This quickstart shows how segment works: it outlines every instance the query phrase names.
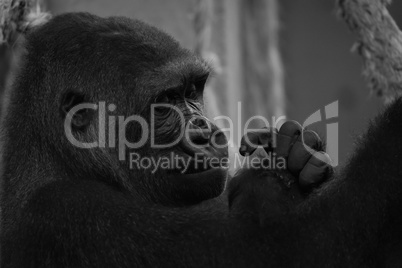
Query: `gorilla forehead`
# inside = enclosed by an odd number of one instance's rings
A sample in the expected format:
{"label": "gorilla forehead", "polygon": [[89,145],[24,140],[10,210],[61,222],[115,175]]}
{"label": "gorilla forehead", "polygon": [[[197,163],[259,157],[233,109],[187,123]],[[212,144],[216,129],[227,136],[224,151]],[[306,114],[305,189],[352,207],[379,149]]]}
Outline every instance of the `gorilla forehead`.
{"label": "gorilla forehead", "polygon": [[89,68],[96,66],[105,65],[109,66],[108,72],[116,70],[130,73],[158,68],[176,59],[181,59],[192,57],[192,53],[180,46],[172,37],[160,30],[143,22],[122,17],[103,18],[87,13],[67,13],[55,17],[46,24],[28,35],[28,43],[30,51],[34,51],[33,55],[47,59],[46,64],[56,61],[58,65],[73,66]]}
{"label": "gorilla forehead", "polygon": [[[129,94],[129,89],[134,89],[142,99],[138,101],[144,101],[152,96],[155,92],[179,85],[184,81],[203,76],[210,71],[208,64],[188,50],[181,47],[177,41],[167,34],[160,30],[143,22],[122,17],[103,18],[87,13],[67,13],[55,17],[44,25],[33,30],[27,37],[27,46],[29,53],[27,59],[28,64],[35,74],[36,79],[40,78],[47,86],[47,94],[52,96],[64,92],[67,88],[86,92],[91,95],[105,93],[111,89],[122,94]],[[31,94],[36,94],[34,89]]]}

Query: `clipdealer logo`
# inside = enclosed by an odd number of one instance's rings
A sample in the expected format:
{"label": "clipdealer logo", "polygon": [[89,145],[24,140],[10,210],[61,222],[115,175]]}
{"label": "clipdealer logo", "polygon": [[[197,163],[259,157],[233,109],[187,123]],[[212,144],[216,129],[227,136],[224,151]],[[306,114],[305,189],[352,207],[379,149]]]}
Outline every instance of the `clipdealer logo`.
{"label": "clipdealer logo", "polygon": [[[192,130],[186,129],[186,121],[183,114],[179,108],[173,105],[167,104],[153,104],[151,107],[151,123],[149,125],[145,118],[138,115],[132,115],[127,117],[110,114],[116,111],[117,107],[113,103],[106,106],[106,102],[99,102],[98,104],[88,103],[83,103],[78,105],[71,109],[66,118],[64,126],[66,136],[70,143],[76,147],[85,149],[98,148],[119,148],[119,159],[123,161],[126,159],[126,148],[134,149],[142,147],[150,140],[150,144],[152,148],[169,148],[179,143],[182,138]],[[154,110],[160,106],[170,108],[177,114],[180,121],[180,134],[175,140],[168,144],[155,144],[155,117]],[[98,111],[97,129],[94,132],[97,140],[90,142],[84,142],[77,139],[73,134],[71,126],[74,115],[82,109],[90,109]],[[338,166],[339,156],[338,147],[339,143],[338,136],[338,122],[331,122],[326,125],[326,150],[332,161],[328,164],[334,167]],[[323,110],[318,110],[312,114],[303,122],[302,127],[305,128],[315,123],[326,120],[330,120],[338,117],[338,100],[326,105]],[[126,137],[126,126],[133,122],[140,125],[142,132],[141,138],[135,142],[129,142]],[[226,116],[218,116],[213,120],[220,120],[224,119],[228,121],[231,128],[221,129],[224,132],[229,131],[229,136],[232,137],[234,131],[232,122],[230,118]],[[247,132],[247,128],[251,120],[257,118],[262,120],[269,126],[268,120],[261,116],[254,116],[246,122],[245,133]],[[314,154],[316,151],[303,143],[304,147],[310,154]],[[273,126],[276,127],[277,122],[286,118],[283,116],[276,120]],[[234,145],[229,142],[229,147]]]}

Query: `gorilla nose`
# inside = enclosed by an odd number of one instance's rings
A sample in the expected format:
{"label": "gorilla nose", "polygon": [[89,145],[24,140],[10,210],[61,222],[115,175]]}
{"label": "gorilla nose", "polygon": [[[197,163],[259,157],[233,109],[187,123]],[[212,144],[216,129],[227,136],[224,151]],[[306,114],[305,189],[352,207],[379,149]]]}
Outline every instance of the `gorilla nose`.
{"label": "gorilla nose", "polygon": [[223,133],[217,126],[210,122],[207,118],[203,117],[197,117],[187,122],[185,134],[181,141],[181,147],[183,151],[190,155],[194,155],[200,153],[206,156],[213,157],[226,157],[228,153],[227,142],[226,136]]}
{"label": "gorilla nose", "polygon": [[188,122],[188,136],[189,142],[193,143],[195,145],[206,145],[208,144],[211,137],[211,133],[212,133],[211,127],[209,123],[206,118],[200,117],[198,117],[193,119]]}

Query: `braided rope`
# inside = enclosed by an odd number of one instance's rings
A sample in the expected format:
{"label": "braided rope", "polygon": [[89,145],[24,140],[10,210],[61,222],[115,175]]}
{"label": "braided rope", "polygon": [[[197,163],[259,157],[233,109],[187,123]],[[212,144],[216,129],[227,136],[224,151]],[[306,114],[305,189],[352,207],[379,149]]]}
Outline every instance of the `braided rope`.
{"label": "braided rope", "polygon": [[31,1],[21,0],[5,0],[0,3],[0,45],[4,44],[13,45],[16,39],[20,33],[24,33],[28,30],[33,27],[38,26],[46,22],[51,18],[50,14],[41,11],[44,5],[43,0],[35,0]]}
{"label": "braided rope", "polygon": [[352,50],[358,53],[363,59],[363,74],[369,84],[369,87],[380,96],[385,96],[386,100],[402,94],[402,34],[386,8],[387,4],[390,4],[391,0],[338,0],[337,4],[339,16],[345,20],[351,31],[357,35],[357,40]]}

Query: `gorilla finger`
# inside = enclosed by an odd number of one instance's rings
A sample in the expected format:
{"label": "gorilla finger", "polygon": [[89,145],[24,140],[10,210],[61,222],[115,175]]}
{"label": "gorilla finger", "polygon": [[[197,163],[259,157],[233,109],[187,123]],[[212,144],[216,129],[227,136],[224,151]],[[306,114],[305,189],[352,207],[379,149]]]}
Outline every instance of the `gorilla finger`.
{"label": "gorilla finger", "polygon": [[263,128],[259,130],[246,133],[242,138],[241,142],[241,146],[239,151],[242,156],[246,155],[246,154],[250,155],[260,146],[264,147],[267,151],[269,149],[267,148],[272,148],[272,136],[276,134],[276,130],[271,128]]}
{"label": "gorilla finger", "polygon": [[302,131],[302,126],[296,121],[286,121],[281,127],[277,136],[275,148],[275,150],[274,150],[278,156],[287,157],[288,157],[290,151],[293,143],[295,142]]}
{"label": "gorilla finger", "polygon": [[324,152],[315,152],[304,167],[300,174],[299,179],[299,183],[300,187],[304,189],[308,189],[325,181],[329,176],[332,172],[331,160],[328,154]]}
{"label": "gorilla finger", "polygon": [[312,155],[316,150],[316,148],[320,148],[321,140],[316,132],[309,130],[304,130],[297,140],[293,145],[290,151],[288,158],[288,168],[291,173],[297,176],[304,167]]}

